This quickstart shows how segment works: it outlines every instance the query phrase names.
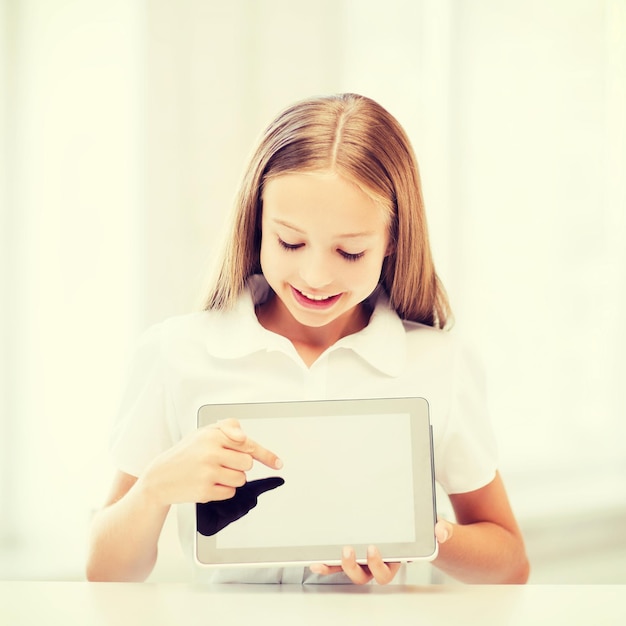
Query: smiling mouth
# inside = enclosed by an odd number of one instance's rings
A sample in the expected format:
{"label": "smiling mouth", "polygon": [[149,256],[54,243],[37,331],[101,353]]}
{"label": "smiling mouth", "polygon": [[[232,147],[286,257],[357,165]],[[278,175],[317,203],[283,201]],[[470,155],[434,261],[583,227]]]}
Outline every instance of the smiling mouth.
{"label": "smiling mouth", "polygon": [[329,307],[333,304],[340,298],[342,294],[338,294],[327,296],[316,295],[301,291],[292,286],[292,291],[297,302],[304,305],[304,306],[318,308],[325,308]]}
{"label": "smiling mouth", "polygon": [[322,296],[310,294],[306,293],[307,292],[300,291],[301,294],[307,298],[311,300],[318,301],[322,301],[327,300],[336,296]]}

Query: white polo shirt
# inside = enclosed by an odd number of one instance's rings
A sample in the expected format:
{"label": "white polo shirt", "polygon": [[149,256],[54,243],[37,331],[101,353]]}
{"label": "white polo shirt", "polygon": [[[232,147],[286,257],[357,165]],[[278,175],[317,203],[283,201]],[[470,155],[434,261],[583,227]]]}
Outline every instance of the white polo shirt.
{"label": "white polo shirt", "polygon": [[[428,399],[433,430],[436,479],[447,494],[471,491],[484,486],[494,478],[497,465],[496,447],[487,413],[482,371],[474,356],[453,333],[400,319],[380,289],[371,296],[374,309],[367,328],[341,339],[323,353],[311,367],[306,366],[289,340],[260,326],[253,308],[269,296],[269,288],[263,276],[253,276],[235,307],[228,311],[206,311],[172,318],[145,331],[132,362],[111,442],[112,454],[119,470],[138,477],[153,458],[196,429],[197,410],[203,404],[418,396]],[[251,570],[252,579],[267,582],[317,582],[317,577],[297,567],[262,572]],[[191,555],[193,532],[193,505],[180,505],[179,510],[179,531],[184,551]],[[240,579],[235,572],[224,570],[229,579]]]}

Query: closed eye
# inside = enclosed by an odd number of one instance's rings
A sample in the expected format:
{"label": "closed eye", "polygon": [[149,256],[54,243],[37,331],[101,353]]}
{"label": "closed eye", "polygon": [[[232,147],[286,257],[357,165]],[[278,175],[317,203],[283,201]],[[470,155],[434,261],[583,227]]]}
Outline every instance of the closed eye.
{"label": "closed eye", "polygon": [[354,253],[350,253],[340,250],[338,250],[339,254],[345,259],[349,261],[356,261],[363,257],[365,253],[365,252]]}
{"label": "closed eye", "polygon": [[[340,249],[336,250],[345,260],[353,262],[358,260],[364,256],[365,252],[353,253],[349,253]],[[290,251],[294,251],[299,249],[305,245],[302,243],[295,244],[289,243],[278,237],[278,242],[281,247],[286,250]]]}
{"label": "closed eye", "polygon": [[280,246],[286,250],[290,250],[291,251],[296,250],[301,247],[302,247],[303,244],[291,244],[286,242],[279,237],[278,238],[278,242]]}

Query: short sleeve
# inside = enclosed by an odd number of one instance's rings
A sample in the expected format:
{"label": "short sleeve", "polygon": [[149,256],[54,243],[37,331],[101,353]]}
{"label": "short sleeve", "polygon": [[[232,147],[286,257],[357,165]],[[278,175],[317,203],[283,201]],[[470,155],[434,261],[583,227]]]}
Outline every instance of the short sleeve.
{"label": "short sleeve", "polygon": [[114,462],[119,469],[133,476],[139,476],[150,462],[159,454],[173,445],[174,441],[173,431],[175,430],[173,411],[166,384],[166,365],[163,355],[163,325],[156,325],[146,331],[139,340],[128,371],[110,441],[110,449]]}
{"label": "short sleeve", "polygon": [[495,476],[498,463],[496,442],[488,412],[484,368],[475,351],[457,339],[455,345],[449,410],[443,434],[435,453],[437,472],[437,480],[448,494],[469,492],[487,485]]}

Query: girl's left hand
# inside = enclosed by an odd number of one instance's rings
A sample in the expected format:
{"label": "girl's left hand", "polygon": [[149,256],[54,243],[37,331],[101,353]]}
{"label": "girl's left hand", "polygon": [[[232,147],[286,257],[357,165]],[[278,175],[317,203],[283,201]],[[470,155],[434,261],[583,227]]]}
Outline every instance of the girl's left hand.
{"label": "girl's left hand", "polygon": [[[342,566],[330,566],[322,564],[314,564],[310,566],[311,571],[317,574],[326,575],[337,573],[343,571],[356,584],[366,584],[373,579],[379,584],[387,584],[392,581],[400,567],[401,563],[396,562],[388,563],[383,561],[379,552],[375,546],[369,546],[367,553],[367,565],[361,565],[357,563],[353,547],[344,547],[342,554]],[[453,533],[454,525],[446,520],[439,519],[435,527],[435,533],[438,543],[442,544],[449,540]]]}
{"label": "girl's left hand", "polygon": [[369,546],[367,553],[367,565],[361,565],[357,563],[354,550],[350,547],[343,547],[341,566],[330,566],[322,564],[313,564],[310,568],[312,572],[322,575],[327,575],[337,573],[342,571],[356,584],[365,584],[369,582],[373,579],[379,584],[387,584],[392,581],[401,564],[396,562],[390,563],[384,563],[378,550],[375,546]]}

